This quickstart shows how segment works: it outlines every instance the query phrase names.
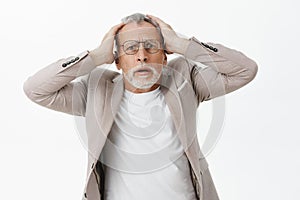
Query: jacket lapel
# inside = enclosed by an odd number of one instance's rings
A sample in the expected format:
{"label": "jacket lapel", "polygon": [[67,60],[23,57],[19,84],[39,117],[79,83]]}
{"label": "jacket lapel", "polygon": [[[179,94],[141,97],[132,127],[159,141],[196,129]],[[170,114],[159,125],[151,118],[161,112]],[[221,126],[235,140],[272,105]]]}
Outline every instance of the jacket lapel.
{"label": "jacket lapel", "polygon": [[[183,107],[180,95],[178,91],[178,87],[176,85],[176,80],[173,73],[171,75],[165,76],[164,74],[161,85],[161,89],[164,95],[166,103],[168,106],[175,126],[177,135],[181,143],[184,150],[193,170],[196,174],[197,178],[200,180],[199,170],[200,168],[199,164],[198,159],[199,152],[197,152],[198,146],[194,146],[199,143],[194,141],[198,138],[196,137],[189,138],[189,134],[195,134],[193,133],[186,133],[186,123],[188,123],[186,120],[185,115],[191,115],[194,113],[186,113],[184,114]],[[174,72],[170,69],[168,72]],[[187,104],[190,102],[182,102]]]}
{"label": "jacket lapel", "polygon": [[181,142],[182,146],[186,149],[187,143],[185,135],[185,122],[183,116],[183,112],[180,97],[178,92],[177,87],[175,84],[175,79],[174,75],[170,69],[168,69],[163,71],[163,75],[161,83],[161,90],[163,93],[165,98],[166,104],[167,104],[171,114],[176,130],[176,132]]}
{"label": "jacket lapel", "polygon": [[121,74],[112,80],[113,81],[107,80],[106,83],[106,90],[104,106],[104,114],[101,121],[102,123],[103,130],[105,134],[106,137],[110,131],[114,121],[115,115],[117,114],[119,107],[121,101],[123,96],[124,90],[124,84],[122,74]]}

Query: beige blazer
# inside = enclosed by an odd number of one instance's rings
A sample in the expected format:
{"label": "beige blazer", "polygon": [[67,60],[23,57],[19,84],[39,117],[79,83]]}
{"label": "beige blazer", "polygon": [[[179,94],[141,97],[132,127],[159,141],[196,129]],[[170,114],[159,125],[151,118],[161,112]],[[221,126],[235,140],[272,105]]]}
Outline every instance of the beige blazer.
{"label": "beige blazer", "polygon": [[[165,96],[165,100],[169,108],[180,140],[190,164],[191,177],[197,198],[201,200],[215,200],[219,198],[210,173],[206,159],[200,149],[196,132],[196,111],[200,103],[236,90],[247,84],[256,76],[257,66],[255,62],[247,57],[242,53],[219,44],[203,43],[192,37],[185,54],[170,61],[163,71],[161,83],[161,90]],[[95,200],[103,199],[104,179],[101,157],[106,151],[120,157],[122,153],[112,150],[106,139],[114,122],[114,117],[118,110],[118,106],[123,96],[124,86],[122,74],[106,69],[102,66],[96,67],[87,50],[77,56],[61,59],[42,69],[26,80],[23,87],[26,95],[36,103],[51,109],[77,116],[83,116],[85,120],[88,155],[87,178],[82,199]]]}

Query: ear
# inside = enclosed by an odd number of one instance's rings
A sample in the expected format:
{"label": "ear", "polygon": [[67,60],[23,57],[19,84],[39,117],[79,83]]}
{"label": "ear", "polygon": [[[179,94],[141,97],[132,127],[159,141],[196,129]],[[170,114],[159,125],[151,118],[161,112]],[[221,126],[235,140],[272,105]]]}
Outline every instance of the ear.
{"label": "ear", "polygon": [[119,60],[117,51],[114,51],[114,57],[115,63],[117,67],[118,70],[120,70]]}
{"label": "ear", "polygon": [[115,63],[118,70],[121,70],[121,67],[119,62],[115,60]]}
{"label": "ear", "polygon": [[165,53],[164,54],[163,66],[164,65],[168,64],[167,63],[167,57]]}

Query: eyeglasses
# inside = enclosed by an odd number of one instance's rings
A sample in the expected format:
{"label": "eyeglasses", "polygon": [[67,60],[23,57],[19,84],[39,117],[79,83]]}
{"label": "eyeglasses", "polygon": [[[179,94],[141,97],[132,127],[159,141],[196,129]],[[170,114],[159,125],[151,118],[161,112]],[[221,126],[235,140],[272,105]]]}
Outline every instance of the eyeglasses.
{"label": "eyeglasses", "polygon": [[149,39],[149,40],[142,41],[130,40],[124,42],[122,46],[124,51],[127,55],[132,55],[136,54],[139,50],[140,43],[144,44],[143,45],[143,47],[148,53],[153,54],[158,52],[160,48],[160,42],[157,40],[153,39]]}

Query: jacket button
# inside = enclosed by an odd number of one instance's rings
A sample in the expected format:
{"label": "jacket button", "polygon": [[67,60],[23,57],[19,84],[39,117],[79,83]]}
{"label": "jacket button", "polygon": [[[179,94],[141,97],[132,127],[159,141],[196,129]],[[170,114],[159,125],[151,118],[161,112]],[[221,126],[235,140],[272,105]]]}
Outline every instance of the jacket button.
{"label": "jacket button", "polygon": [[206,47],[208,46],[208,45],[202,42],[201,43],[202,45]]}
{"label": "jacket button", "polygon": [[62,67],[66,67],[67,65],[67,63],[63,63],[62,66]]}
{"label": "jacket button", "polygon": [[219,50],[217,48],[213,48],[213,51],[216,52]]}

